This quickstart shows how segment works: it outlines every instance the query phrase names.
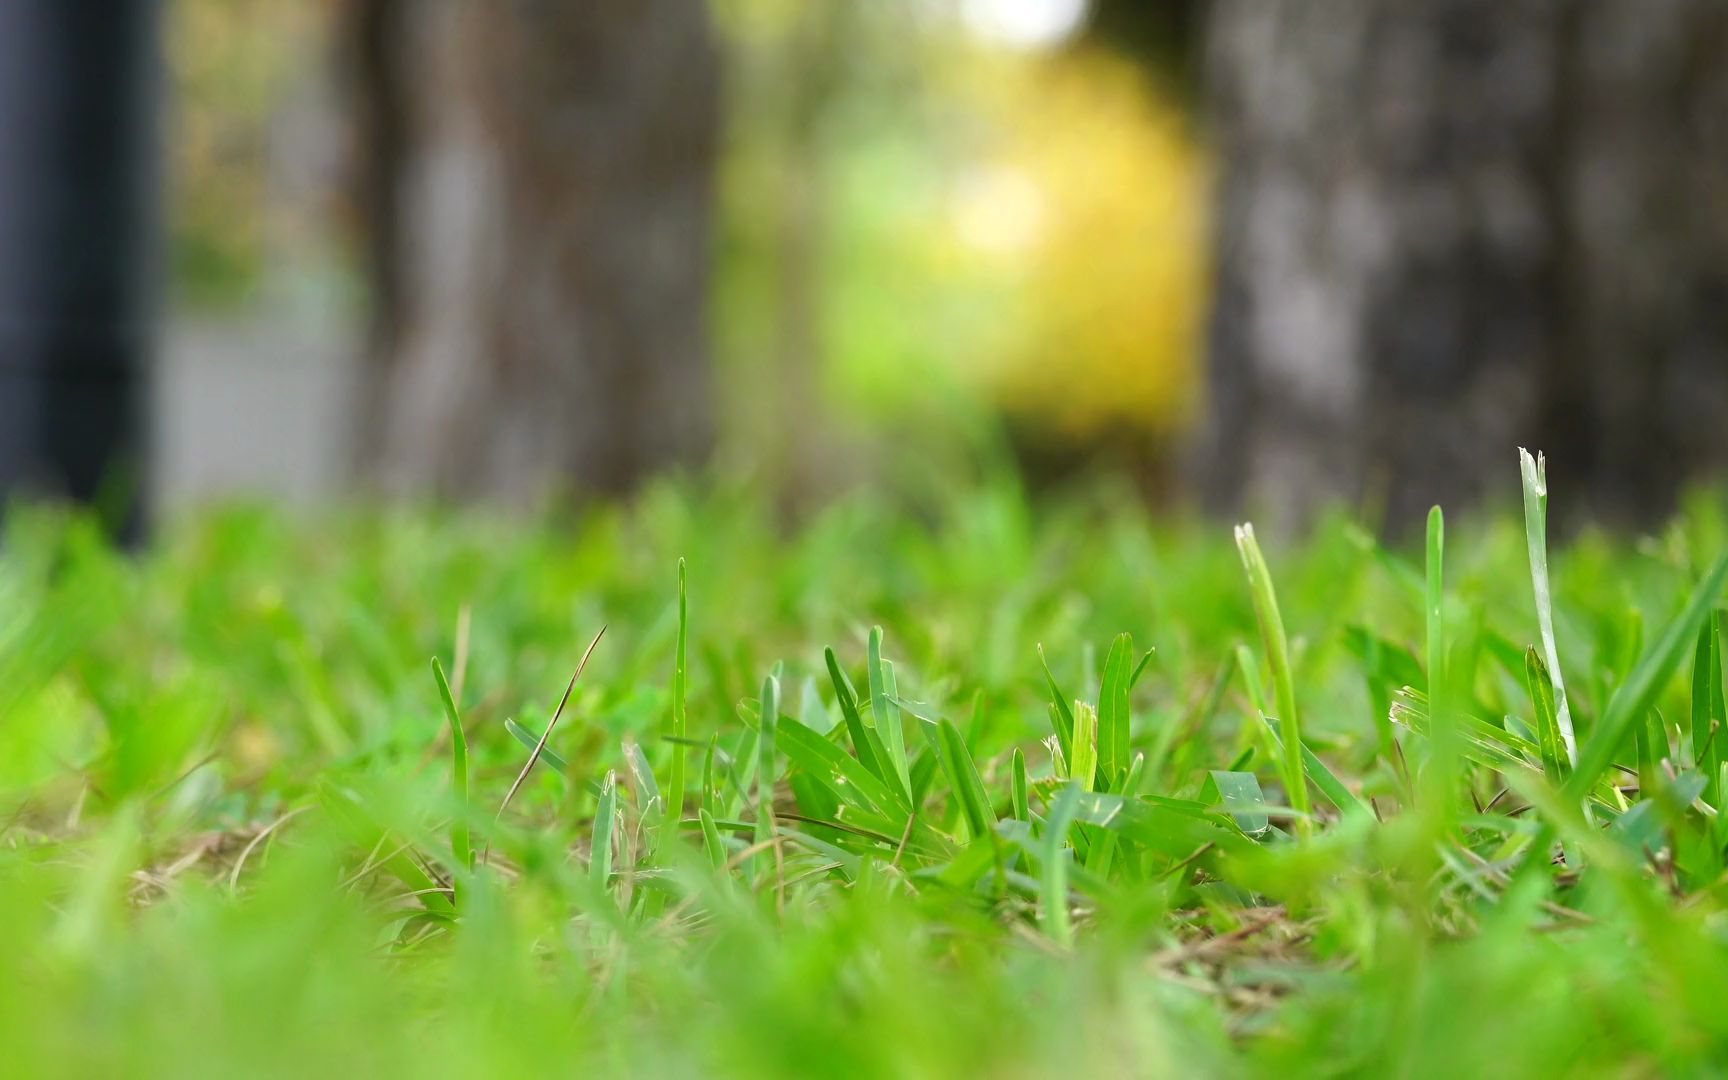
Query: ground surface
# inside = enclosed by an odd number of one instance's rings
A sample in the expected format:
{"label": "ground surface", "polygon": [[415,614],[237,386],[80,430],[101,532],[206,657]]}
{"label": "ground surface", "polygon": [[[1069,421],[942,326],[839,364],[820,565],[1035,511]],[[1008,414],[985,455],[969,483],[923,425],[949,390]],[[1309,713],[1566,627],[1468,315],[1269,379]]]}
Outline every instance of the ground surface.
{"label": "ground surface", "polygon": [[[663,486],[626,509],[527,523],[436,514],[368,512],[294,524],[262,510],[209,514],[173,529],[141,557],[117,555],[87,525],[45,512],[14,513],[0,549],[0,1051],[9,1074],[894,1075],[1381,1073],[1463,1075],[1704,1072],[1728,1047],[1724,907],[1719,603],[1728,514],[1708,498],[1659,535],[1636,542],[1581,537],[1553,562],[1553,656],[1542,641],[1525,520],[1513,515],[1454,530],[1441,559],[1381,548],[1347,520],[1325,523],[1307,543],[1233,541],[1227,527],[1154,523],[1110,495],[1036,509],[1005,484],[891,506],[851,499],[788,533],[744,499]],[[600,627],[608,627],[537,758],[533,749]],[[1557,658],[1578,740],[1568,752],[1550,670]],[[431,657],[448,673],[452,711],[444,708]]]}

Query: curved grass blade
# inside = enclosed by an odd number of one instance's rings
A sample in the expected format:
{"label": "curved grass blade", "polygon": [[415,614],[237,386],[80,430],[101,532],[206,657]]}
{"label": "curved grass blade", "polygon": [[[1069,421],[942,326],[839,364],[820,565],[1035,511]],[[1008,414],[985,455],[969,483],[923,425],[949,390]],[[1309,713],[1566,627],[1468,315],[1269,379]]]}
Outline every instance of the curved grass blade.
{"label": "curved grass blade", "polygon": [[1579,752],[1578,762],[1565,792],[1570,800],[1582,799],[1612,765],[1613,755],[1633,723],[1647,714],[1664,686],[1682,662],[1688,646],[1709,617],[1728,572],[1728,554],[1720,557],[1692,594],[1685,608],[1669,625],[1613,694],[1602,716]]}
{"label": "curved grass blade", "polygon": [[[507,718],[504,722],[507,731],[522,744],[531,750],[540,743],[540,737],[524,726],[513,719]],[[567,761],[559,754],[548,747],[542,747],[540,760],[561,774],[568,775],[569,769]]]}
{"label": "curved grass blade", "polygon": [[[1342,814],[1368,820],[1374,820],[1373,810],[1352,792],[1311,748],[1304,745],[1301,751],[1308,779],[1323,796]],[[1280,724],[1275,718],[1263,717],[1269,729],[1276,748],[1280,754],[1284,752]]]}
{"label": "curved grass blade", "polygon": [[1147,758],[1143,752],[1136,752],[1131,759],[1128,771],[1118,793],[1127,796],[1137,795],[1145,775]]}
{"label": "curved grass blade", "polygon": [[705,806],[697,811],[704,839],[705,849],[711,864],[717,870],[724,870],[728,860],[726,849],[713,816]]}
{"label": "curved grass blade", "polygon": [[589,659],[608,628],[603,625],[583,654],[545,730],[502,801],[497,817],[501,818],[543,752]]}
{"label": "curved grass blade", "polygon": [[939,722],[939,735],[942,752],[942,762],[947,772],[955,794],[960,803],[970,834],[974,839],[993,834],[997,819],[981,777],[958,729],[947,718]]}
{"label": "curved grass blade", "polygon": [[886,751],[874,729],[864,724],[858,708],[856,691],[840,666],[832,648],[825,648],[824,657],[848,733],[857,757],[867,770],[880,779],[888,782],[892,768],[888,763]]}
{"label": "curved grass blade", "polygon": [[1147,669],[1156,652],[1156,649],[1148,649],[1137,664],[1128,680],[1128,686],[1131,691],[1138,683],[1141,677]]}
{"label": "curved grass blade", "polygon": [[468,747],[458,710],[440,662],[435,656],[431,664],[452,737],[452,789],[456,804],[455,816],[451,828],[452,853],[459,872],[458,878],[473,869],[474,858],[469,818],[469,776]]}
{"label": "curved grass blade", "polygon": [[888,761],[902,788],[909,796],[913,790],[904,743],[904,737],[898,709],[889,702],[890,690],[887,672],[882,655],[883,631],[879,625],[870,631],[868,650],[868,673],[872,707],[872,718],[887,755]]}
{"label": "curved grass blade", "polygon": [[778,727],[778,742],[791,763],[826,788],[844,805],[903,824],[909,810],[899,792],[863,768],[862,764],[833,743],[792,718],[785,718]]}
{"label": "curved grass blade", "polygon": [[1072,756],[1072,742],[1075,719],[1069,700],[1056,681],[1048,663],[1042,644],[1037,646],[1037,652],[1050,694],[1053,726],[1063,760],[1070,760]]}
{"label": "curved grass blade", "polygon": [[1546,666],[1553,686],[1556,702],[1556,723],[1570,763],[1577,765],[1579,753],[1555,641],[1548,567],[1546,532],[1547,489],[1544,456],[1539,453],[1533,457],[1527,449],[1519,448],[1527,544],[1534,600]]}
{"label": "curved grass blade", "polygon": [[[1542,772],[1540,748],[1537,744],[1469,713],[1454,712],[1461,743],[1461,755],[1467,759],[1508,775],[1518,775],[1524,772]],[[1426,738],[1431,730],[1425,693],[1405,686],[1397,693],[1392,710],[1392,721]],[[1590,796],[1594,801],[1617,812],[1623,809],[1623,803],[1611,777],[1604,774],[1592,788]]]}

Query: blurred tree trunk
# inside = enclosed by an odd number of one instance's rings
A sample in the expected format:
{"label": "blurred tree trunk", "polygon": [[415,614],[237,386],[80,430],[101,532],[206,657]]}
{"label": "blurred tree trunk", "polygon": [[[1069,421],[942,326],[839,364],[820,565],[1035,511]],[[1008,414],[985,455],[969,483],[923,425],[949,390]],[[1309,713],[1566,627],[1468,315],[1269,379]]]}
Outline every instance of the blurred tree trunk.
{"label": "blurred tree trunk", "polygon": [[823,362],[822,321],[823,237],[828,219],[826,163],[821,124],[839,96],[848,41],[848,7],[843,4],[816,3],[799,10],[763,101],[775,144],[771,222],[774,260],[773,393],[762,395],[769,410],[752,418],[768,434],[763,472],[775,488],[781,511],[791,513],[818,497],[826,475],[834,468],[821,377]]}
{"label": "blurred tree trunk", "polygon": [[1490,492],[1512,498],[1515,445],[1546,449],[1564,508],[1641,520],[1667,509],[1686,474],[1723,462],[1728,444],[1728,5],[1712,0],[1609,0],[1515,3],[1498,0],[1216,0],[1208,29],[1208,88],[1221,164],[1211,414],[1199,457],[1201,487],[1216,505],[1249,505],[1290,523],[1327,498],[1383,498],[1393,526],[1411,523],[1433,502],[1465,506]]}
{"label": "blurred tree trunk", "polygon": [[366,165],[360,189],[377,306],[362,444],[366,465],[386,489],[525,499],[556,488],[619,491],[653,470],[706,452],[712,432],[707,316],[712,190],[718,128],[718,58],[704,4],[688,0],[351,0],[350,22],[360,119],[357,140]]}

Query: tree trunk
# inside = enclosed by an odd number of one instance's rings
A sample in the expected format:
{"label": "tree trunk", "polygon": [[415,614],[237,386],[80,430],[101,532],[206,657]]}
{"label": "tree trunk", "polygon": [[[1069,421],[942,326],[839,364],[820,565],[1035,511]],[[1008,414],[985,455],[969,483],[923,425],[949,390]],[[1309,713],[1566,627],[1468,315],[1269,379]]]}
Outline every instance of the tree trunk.
{"label": "tree trunk", "polygon": [[1216,298],[1211,332],[1212,404],[1200,455],[1202,489],[1217,506],[1249,505],[1289,524],[1328,498],[1384,500],[1392,525],[1410,524],[1434,501],[1454,507],[1513,490],[1515,446],[1547,449],[1565,508],[1639,520],[1666,510],[1687,473],[1723,462],[1728,446],[1728,6],[1709,0],[1609,0],[1506,3],[1501,0],[1217,0],[1209,17],[1208,86],[1221,165]]}
{"label": "tree trunk", "polygon": [[355,0],[353,28],[361,103],[359,142],[368,162],[361,213],[368,225],[376,306],[369,399],[361,442],[367,466],[387,490],[527,500],[559,488],[618,492],[658,468],[700,457],[712,437],[707,321],[712,189],[718,127],[718,60],[704,5],[686,0]]}

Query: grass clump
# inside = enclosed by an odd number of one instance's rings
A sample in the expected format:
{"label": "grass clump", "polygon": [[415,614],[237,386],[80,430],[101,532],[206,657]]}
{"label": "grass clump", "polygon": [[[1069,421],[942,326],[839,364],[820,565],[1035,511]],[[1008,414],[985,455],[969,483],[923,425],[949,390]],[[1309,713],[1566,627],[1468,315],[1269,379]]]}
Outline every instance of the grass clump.
{"label": "grass clump", "polygon": [[1724,503],[1703,497],[1660,535],[1635,544],[1590,534],[1550,554],[1542,466],[1525,459],[1526,519],[1489,518],[1444,537],[1436,512],[1425,552],[1383,547],[1342,517],[1267,555],[1251,530],[1152,520],[1111,494],[1037,506],[1000,483],[952,496],[935,512],[846,500],[789,533],[750,499],[663,486],[626,507],[526,525],[477,516],[373,511],[301,526],[269,512],[233,510],[188,521],[140,558],[117,555],[82,519],[16,511],[0,547],[0,1039],[11,1074],[600,1072],[657,1075],[997,1075],[1087,1068],[1113,1074],[1690,1072],[1728,1054],[1728,966],[1721,660]]}

